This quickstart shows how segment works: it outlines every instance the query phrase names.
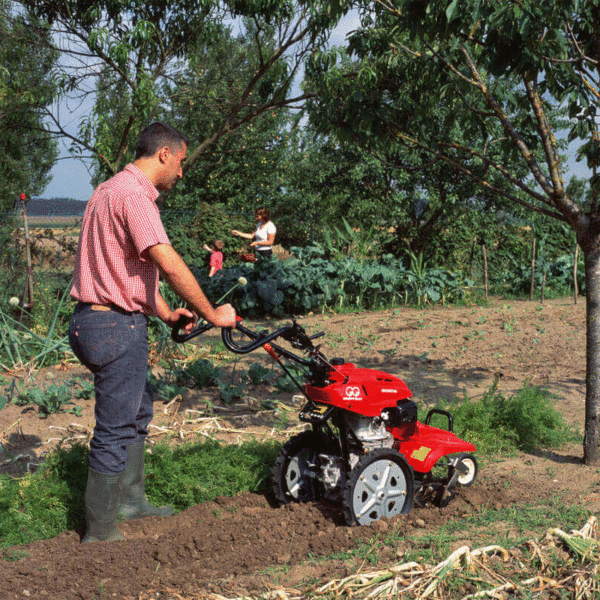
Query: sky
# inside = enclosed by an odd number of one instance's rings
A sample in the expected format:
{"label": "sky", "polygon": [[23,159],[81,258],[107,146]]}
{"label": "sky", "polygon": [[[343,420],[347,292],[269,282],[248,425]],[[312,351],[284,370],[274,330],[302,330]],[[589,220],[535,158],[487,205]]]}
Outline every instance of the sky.
{"label": "sky", "polygon": [[[59,159],[51,172],[52,180],[40,196],[46,198],[69,198],[83,201],[87,201],[93,192],[93,188],[90,182],[91,177],[84,163],[78,159],[71,158],[65,143],[61,142],[59,148]],[[344,44],[346,35],[357,28],[358,22],[358,16],[355,11],[346,16],[334,31],[331,38],[331,46]],[[584,163],[574,163],[574,153],[570,153],[568,164],[571,173],[583,177],[589,177],[589,172]],[[75,110],[71,115],[71,122],[74,128],[78,118],[78,114]],[[69,107],[62,107],[63,115],[65,110],[69,113]]]}

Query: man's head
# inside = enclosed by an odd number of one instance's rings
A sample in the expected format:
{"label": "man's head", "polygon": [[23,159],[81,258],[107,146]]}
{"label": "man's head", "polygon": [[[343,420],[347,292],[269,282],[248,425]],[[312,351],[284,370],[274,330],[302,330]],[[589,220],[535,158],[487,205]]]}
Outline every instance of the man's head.
{"label": "man's head", "polygon": [[155,122],[147,127],[140,136],[136,146],[135,163],[149,178],[159,191],[169,191],[182,175],[182,164],[186,157],[189,139],[170,125],[159,122]]}

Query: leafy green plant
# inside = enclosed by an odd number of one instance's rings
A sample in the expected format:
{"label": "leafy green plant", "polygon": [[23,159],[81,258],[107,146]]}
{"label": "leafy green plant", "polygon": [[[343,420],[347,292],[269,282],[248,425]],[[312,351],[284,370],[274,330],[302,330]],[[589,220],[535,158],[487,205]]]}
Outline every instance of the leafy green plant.
{"label": "leafy green plant", "polygon": [[574,429],[566,425],[562,416],[552,405],[553,395],[539,387],[527,386],[507,398],[498,391],[496,382],[476,401],[470,400],[465,394],[461,402],[456,401],[451,405],[445,405],[453,413],[456,434],[476,444],[478,452],[489,454],[510,452],[517,448],[523,451],[532,451],[536,449],[558,447],[568,442],[578,440],[578,435]]}
{"label": "leafy green plant", "polygon": [[177,378],[180,373],[176,370],[171,371],[169,370],[163,375],[155,375],[149,367],[148,371],[147,378],[153,391],[160,400],[164,402],[168,402],[177,396],[183,394],[187,389],[183,386],[179,385]]}
{"label": "leafy green plant", "polygon": [[25,406],[32,405],[37,406],[41,418],[46,418],[48,415],[59,412],[69,412],[79,416],[82,409],[77,405],[67,408],[65,406],[74,404],[72,400],[73,394],[73,383],[70,381],[65,383],[59,384],[54,383],[46,386],[38,387],[23,387],[11,390],[12,396],[12,403],[18,406]]}
{"label": "leafy green plant", "polygon": [[[275,379],[274,384],[277,391],[283,393],[293,393],[298,391],[298,387],[296,385],[288,375],[285,373]],[[300,366],[293,364],[288,364],[286,367],[293,378],[298,382],[302,382],[305,376],[305,372]]]}
{"label": "leafy green plant", "polygon": [[256,385],[267,384],[271,381],[274,376],[273,371],[260,363],[257,362],[250,364],[250,365],[246,373],[247,378],[252,384]]}
{"label": "leafy green plant", "polygon": [[183,371],[183,374],[190,379],[195,387],[203,388],[218,385],[219,379],[223,370],[222,368],[215,366],[213,362],[208,359],[203,358],[199,358],[188,364]]}
{"label": "leafy green plant", "polygon": [[241,379],[237,384],[225,383],[221,381],[218,381],[218,385],[220,394],[220,397],[224,404],[229,405],[243,398],[246,392],[246,381]]}
{"label": "leafy green plant", "polygon": [[75,399],[91,399],[95,394],[94,382],[90,381],[86,381],[78,377],[71,379],[71,384],[80,386],[80,388],[74,392]]}

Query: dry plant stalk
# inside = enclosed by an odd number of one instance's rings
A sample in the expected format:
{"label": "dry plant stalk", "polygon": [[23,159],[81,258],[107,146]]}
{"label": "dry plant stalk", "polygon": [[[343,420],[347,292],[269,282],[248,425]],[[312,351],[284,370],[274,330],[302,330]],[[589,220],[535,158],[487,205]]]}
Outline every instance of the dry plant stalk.
{"label": "dry plant stalk", "polygon": [[[556,528],[549,529],[544,539],[545,545],[530,539],[526,545],[532,551],[528,562],[540,561],[543,572],[550,563],[550,554],[557,538],[583,562],[587,561],[588,569],[581,568],[567,573],[560,579],[551,578],[539,573],[520,581],[511,581],[483,562],[495,556],[505,563],[511,560],[511,553],[501,546],[493,545],[473,550],[466,546],[460,547],[444,560],[433,566],[410,562],[394,565],[386,569],[350,575],[341,579],[336,579],[312,589],[302,591],[282,588],[270,590],[261,595],[230,598],[214,593],[202,593],[192,596],[187,596],[180,600],[299,600],[324,598],[378,600],[389,600],[400,597],[421,600],[429,597],[442,598],[447,596],[440,587],[448,576],[466,571],[469,579],[490,584],[491,588],[463,596],[460,600],[472,600],[484,598],[503,598],[509,593],[528,589],[533,593],[540,593],[545,590],[560,589],[567,591],[574,600],[595,600],[600,597],[599,568],[600,542],[597,538],[598,526],[596,517],[592,516],[580,531],[575,530],[568,533]],[[491,578],[496,579],[496,584],[476,576],[483,571]],[[527,566],[516,559],[516,573],[523,572]]]}

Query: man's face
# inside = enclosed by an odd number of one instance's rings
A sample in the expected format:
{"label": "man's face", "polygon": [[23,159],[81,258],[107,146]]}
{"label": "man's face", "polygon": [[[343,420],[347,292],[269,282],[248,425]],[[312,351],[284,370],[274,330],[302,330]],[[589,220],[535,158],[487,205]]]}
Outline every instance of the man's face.
{"label": "man's face", "polygon": [[161,158],[163,165],[162,177],[156,186],[159,191],[168,191],[172,189],[175,184],[182,176],[182,167],[187,155],[187,147],[185,144],[178,150],[171,151],[167,146],[161,150]]}

